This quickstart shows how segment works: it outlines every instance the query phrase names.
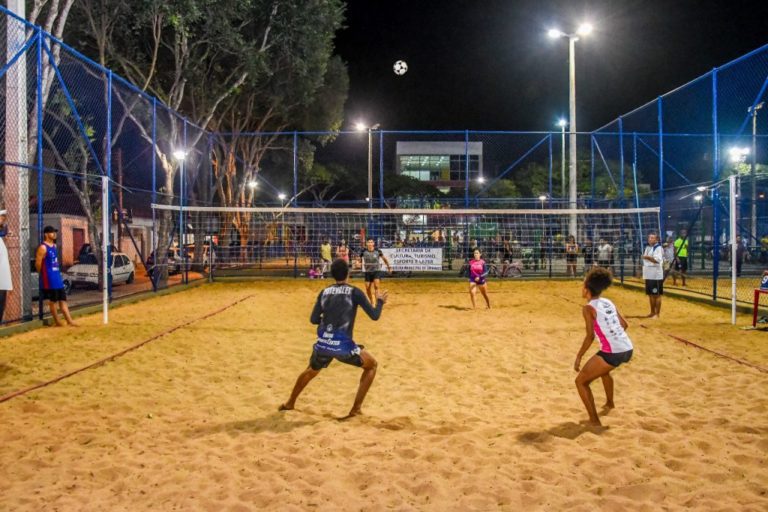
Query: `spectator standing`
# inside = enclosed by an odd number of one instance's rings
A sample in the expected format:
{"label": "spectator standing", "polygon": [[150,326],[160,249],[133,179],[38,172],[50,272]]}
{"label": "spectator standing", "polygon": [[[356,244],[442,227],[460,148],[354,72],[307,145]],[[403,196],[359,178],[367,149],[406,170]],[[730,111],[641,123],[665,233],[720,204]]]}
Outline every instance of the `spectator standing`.
{"label": "spectator standing", "polygon": [[8,252],[3,239],[7,234],[7,226],[6,221],[7,211],[3,209],[0,212],[0,323],[2,323],[3,316],[6,303],[7,293],[13,289],[12,284],[11,272]]}
{"label": "spectator standing", "polygon": [[65,324],[58,318],[57,307],[63,315],[68,325],[75,326],[67,305],[63,279],[61,274],[56,245],[57,234],[58,230],[51,226],[46,226],[43,231],[44,237],[43,243],[37,248],[35,263],[36,269],[40,276],[40,292],[43,299],[48,301],[51,314],[56,326],[62,326]]}
{"label": "spectator standing", "polygon": [[663,263],[664,259],[662,246],[658,240],[658,236],[655,232],[651,232],[648,236],[648,244],[645,249],[642,257],[643,261],[643,279],[645,280],[646,292],[649,298],[650,310],[649,318],[659,318],[663,291],[663,284],[664,278]]}
{"label": "spectator standing", "polygon": [[[686,276],[688,268],[688,254],[689,242],[687,232],[687,230],[682,229],[674,243],[675,253],[675,270],[680,273],[680,276],[682,280],[682,286],[686,286]],[[673,284],[676,284],[676,276],[673,275]]]}
{"label": "spectator standing", "polygon": [[612,257],[613,247],[608,241],[601,237],[597,249],[597,265],[607,269],[610,271],[610,265]]}
{"label": "spectator standing", "polygon": [[324,278],[325,274],[329,271],[332,259],[332,248],[331,244],[330,239],[326,238],[320,247],[321,271],[320,277]]}

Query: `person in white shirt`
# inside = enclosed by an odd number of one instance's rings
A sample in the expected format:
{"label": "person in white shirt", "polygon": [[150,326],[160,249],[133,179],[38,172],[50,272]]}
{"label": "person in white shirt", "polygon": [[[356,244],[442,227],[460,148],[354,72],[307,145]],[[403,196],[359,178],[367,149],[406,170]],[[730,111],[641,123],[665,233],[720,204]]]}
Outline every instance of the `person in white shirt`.
{"label": "person in white shirt", "polygon": [[10,266],[8,252],[3,239],[7,233],[7,228],[6,221],[7,211],[4,209],[0,211],[0,323],[2,323],[6,302],[7,293],[13,290]]}
{"label": "person in white shirt", "polygon": [[649,297],[650,309],[649,318],[659,318],[662,300],[664,275],[663,264],[664,259],[662,246],[659,242],[657,233],[651,232],[648,236],[648,244],[645,248],[642,258],[643,262],[643,278],[645,281],[646,293]]}
{"label": "person in white shirt", "polygon": [[597,265],[604,268],[608,269],[610,271],[611,258],[613,249],[610,243],[609,243],[603,238],[601,238],[597,247]]}

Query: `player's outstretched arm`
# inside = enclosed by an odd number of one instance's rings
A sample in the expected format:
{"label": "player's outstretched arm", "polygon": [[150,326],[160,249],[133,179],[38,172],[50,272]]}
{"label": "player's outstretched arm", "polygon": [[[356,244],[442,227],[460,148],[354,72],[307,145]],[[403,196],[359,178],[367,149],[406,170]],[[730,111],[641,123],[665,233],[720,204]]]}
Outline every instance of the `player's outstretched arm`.
{"label": "player's outstretched arm", "polygon": [[370,318],[375,321],[379,319],[383,310],[383,306],[386,301],[388,296],[387,292],[377,292],[376,296],[377,300],[377,304],[374,308],[360,289],[355,288],[353,295],[353,304],[361,307]]}
{"label": "player's outstretched arm", "polygon": [[591,345],[594,339],[594,329],[595,309],[588,305],[585,305],[582,311],[585,322],[585,337],[577,355],[574,365],[574,370],[579,372],[581,364],[581,359]]}
{"label": "player's outstretched arm", "polygon": [[321,303],[322,291],[318,296],[312,312],[310,318],[310,322],[314,325],[318,325],[321,323],[322,309],[322,305]]}
{"label": "player's outstretched arm", "polygon": [[617,313],[620,323],[622,327],[625,331],[628,330],[628,323],[623,316],[619,313],[618,309],[617,308]]}
{"label": "player's outstretched arm", "polygon": [[387,268],[389,273],[393,272],[392,271],[392,268],[390,263],[384,254],[380,250],[380,259],[382,259],[385,264]]}

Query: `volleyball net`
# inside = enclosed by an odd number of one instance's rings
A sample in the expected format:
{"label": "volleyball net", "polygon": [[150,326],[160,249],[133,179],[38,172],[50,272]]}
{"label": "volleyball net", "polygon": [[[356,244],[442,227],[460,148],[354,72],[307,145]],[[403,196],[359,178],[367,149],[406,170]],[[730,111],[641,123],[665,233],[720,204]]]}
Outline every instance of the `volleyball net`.
{"label": "volleyball net", "polygon": [[190,264],[211,265],[213,277],[237,275],[279,275],[306,276],[323,267],[323,259],[349,258],[354,272],[359,269],[358,260],[367,240],[372,239],[391,263],[395,275],[461,276],[466,261],[477,246],[492,269],[492,277],[515,277],[524,275],[548,277],[566,275],[567,265],[575,263],[579,272],[598,261],[611,268],[616,276],[635,275],[641,263],[640,257],[648,234],[659,231],[659,208],[553,210],[547,208],[520,210],[425,209],[259,208],[181,206],[154,204],[153,208],[157,216],[175,225],[175,232],[186,248],[183,252]]}

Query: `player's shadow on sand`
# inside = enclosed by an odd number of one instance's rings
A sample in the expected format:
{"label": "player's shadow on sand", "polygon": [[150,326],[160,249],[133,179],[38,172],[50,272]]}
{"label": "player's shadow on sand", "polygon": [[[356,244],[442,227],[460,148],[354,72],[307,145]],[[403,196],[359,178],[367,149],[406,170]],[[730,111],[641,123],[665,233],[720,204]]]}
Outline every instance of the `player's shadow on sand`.
{"label": "player's shadow on sand", "polygon": [[278,433],[286,433],[298,428],[306,426],[314,425],[323,421],[328,421],[328,418],[307,420],[295,420],[285,413],[276,412],[262,418],[209,425],[193,429],[187,432],[188,437],[201,437],[218,433],[226,433],[233,437],[246,434],[254,434],[268,431]]}
{"label": "player's shadow on sand", "polygon": [[468,311],[472,309],[470,307],[466,307],[453,305],[439,305],[438,307],[446,309],[450,309],[460,311]]}
{"label": "player's shadow on sand", "polygon": [[517,440],[524,444],[536,444],[548,441],[551,437],[555,437],[573,440],[585,433],[589,432],[600,435],[607,430],[607,427],[594,426],[584,423],[566,422],[542,431],[534,431],[524,432],[517,435]]}

